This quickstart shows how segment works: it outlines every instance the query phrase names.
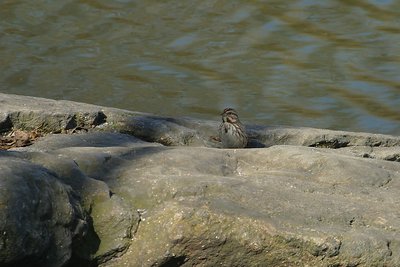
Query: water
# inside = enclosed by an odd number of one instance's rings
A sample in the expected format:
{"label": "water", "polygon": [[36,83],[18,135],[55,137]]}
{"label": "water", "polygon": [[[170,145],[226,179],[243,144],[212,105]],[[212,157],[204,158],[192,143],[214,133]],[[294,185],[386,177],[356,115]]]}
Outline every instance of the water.
{"label": "water", "polygon": [[387,0],[265,1],[158,1],[98,0],[34,1],[2,0],[0,6],[0,92],[71,100],[171,116],[186,116],[219,120],[219,114],[224,107],[231,106],[237,108],[243,122],[270,125],[308,126],[343,130],[373,132],[400,135],[400,2]]}

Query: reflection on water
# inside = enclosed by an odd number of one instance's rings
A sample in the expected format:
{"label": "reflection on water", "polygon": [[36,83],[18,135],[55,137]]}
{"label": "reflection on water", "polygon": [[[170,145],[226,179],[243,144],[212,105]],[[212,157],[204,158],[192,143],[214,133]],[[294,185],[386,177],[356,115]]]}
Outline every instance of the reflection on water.
{"label": "reflection on water", "polygon": [[400,134],[400,2],[387,0],[351,1],[338,0],[268,1],[161,1],[97,0],[37,1],[7,0],[0,2],[0,79],[2,92],[72,100],[159,114],[187,116],[219,120],[218,114],[225,106],[235,106],[239,111],[243,121],[250,123],[288,125]]}

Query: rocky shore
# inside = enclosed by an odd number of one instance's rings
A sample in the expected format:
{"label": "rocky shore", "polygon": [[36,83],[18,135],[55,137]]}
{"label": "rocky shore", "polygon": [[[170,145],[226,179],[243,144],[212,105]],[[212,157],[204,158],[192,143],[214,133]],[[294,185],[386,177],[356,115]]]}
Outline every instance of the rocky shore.
{"label": "rocky shore", "polygon": [[6,135],[15,130],[40,133],[31,144],[0,151],[0,266],[274,266],[400,266],[400,137],[375,134],[275,126],[246,125],[251,141],[247,149],[221,149],[209,137],[215,135],[219,121],[207,121],[188,118],[171,118],[80,103],[4,94],[0,94],[0,134]]}

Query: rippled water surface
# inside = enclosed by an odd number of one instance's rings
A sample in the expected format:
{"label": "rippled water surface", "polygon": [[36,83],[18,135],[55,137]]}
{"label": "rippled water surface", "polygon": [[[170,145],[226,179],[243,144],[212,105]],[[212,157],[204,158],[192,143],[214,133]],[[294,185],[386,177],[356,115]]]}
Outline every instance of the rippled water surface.
{"label": "rippled water surface", "polygon": [[243,122],[249,123],[302,126],[396,134],[400,133],[400,1],[381,0],[225,1],[155,1],[99,0],[32,1],[4,0],[0,2],[0,92],[79,101],[165,115],[186,116],[219,120],[219,114],[225,106],[237,107]]}

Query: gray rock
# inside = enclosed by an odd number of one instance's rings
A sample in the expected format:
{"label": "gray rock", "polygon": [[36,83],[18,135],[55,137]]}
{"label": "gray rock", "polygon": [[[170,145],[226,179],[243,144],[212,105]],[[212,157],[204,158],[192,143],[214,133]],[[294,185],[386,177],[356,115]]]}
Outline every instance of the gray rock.
{"label": "gray rock", "polygon": [[[70,147],[46,152],[38,152],[45,142],[48,148],[52,145],[56,147],[61,143],[78,144],[77,140],[82,140],[83,135],[60,135],[58,136],[51,136],[38,142],[36,147],[25,155],[29,160],[52,170],[57,176],[57,178],[65,184],[71,186],[79,197],[80,204],[85,213],[89,217],[87,221],[90,226],[89,233],[78,242],[74,244],[75,261],[89,261],[100,263],[118,255],[128,248],[132,235],[132,229],[137,227],[139,220],[139,216],[134,208],[130,206],[117,195],[113,194],[107,184],[100,180],[93,179],[81,171],[84,170],[91,175],[91,168],[96,168],[100,171],[106,171],[100,167],[109,159],[108,153],[100,153],[94,148],[88,149],[87,147],[79,148]],[[100,134],[93,133],[89,137],[95,137]],[[84,146],[84,141],[81,141],[80,146]],[[54,137],[61,137],[56,141]],[[116,137],[116,134],[109,135]],[[100,135],[105,137],[105,133]],[[87,152],[82,154],[83,150]],[[108,144],[112,145],[112,141]]]}
{"label": "gray rock", "polygon": [[[0,131],[11,128],[34,129],[46,132],[64,132],[76,128],[110,131],[125,133],[135,136],[145,141],[158,143],[170,146],[198,146],[216,147],[220,146],[211,140],[210,136],[217,136],[217,129],[220,122],[200,120],[185,117],[175,118],[164,117],[148,114],[67,101],[58,101],[33,97],[4,94],[0,94],[0,112],[4,118],[4,123],[0,125]],[[268,147],[274,145],[292,145],[325,148],[338,148],[358,146],[379,147],[400,147],[400,137],[387,135],[338,131],[309,128],[299,128],[275,126],[246,125],[250,139],[249,147]]]}
{"label": "gray rock", "polygon": [[[399,218],[400,168],[398,157],[400,150],[400,138],[395,136],[304,128],[247,125],[251,149],[219,149],[209,136],[215,135],[219,122],[194,120],[190,118],[169,118],[64,101],[56,101],[0,94],[0,113],[9,118],[13,127],[40,128],[39,120],[50,127],[54,133],[68,130],[66,120],[75,114],[104,114],[102,121],[83,120],[79,127],[87,128],[89,133],[48,135],[36,141],[32,146],[1,152],[0,183],[9,185],[3,193],[14,197],[14,206],[0,205],[0,218],[14,218],[11,225],[9,219],[0,221],[1,232],[13,233],[14,239],[0,239],[0,262],[11,264],[28,259],[38,265],[61,266],[67,263],[71,266],[218,266],[400,266],[400,222]],[[47,181],[40,195],[35,186],[25,186],[31,179],[30,185]],[[29,108],[20,105],[29,102],[34,112],[33,118],[26,119]],[[32,229],[31,242],[20,242],[27,234],[27,229]],[[62,245],[47,251],[53,239]],[[1,203],[9,203],[9,198],[1,193]],[[54,113],[59,114],[49,119],[51,123],[45,120]],[[24,214],[24,219],[13,225]],[[26,199],[38,199],[34,203]]]}
{"label": "gray rock", "polygon": [[[399,251],[393,251],[388,244],[399,244],[400,236],[397,231],[399,224],[397,208],[400,204],[396,197],[400,184],[399,175],[400,167],[397,163],[343,156],[335,152],[313,148],[288,146],[275,146],[265,149],[243,150],[226,150],[179,148],[160,150],[157,154],[145,153],[137,156],[130,167],[109,177],[107,181],[116,193],[133,199],[133,203],[141,203],[140,208],[147,210],[135,239],[128,252],[121,257],[122,262],[151,262],[154,266],[179,262],[187,266],[199,265],[214,266],[221,263],[227,266],[252,266],[256,265],[275,266],[324,266],[345,265],[373,266],[379,262],[383,266],[397,266],[399,262]],[[104,266],[117,266],[122,263],[117,260],[115,265]]]}
{"label": "gray rock", "polygon": [[85,235],[86,230],[86,222],[85,217],[70,188],[59,182],[53,173],[42,167],[1,152],[0,161],[0,230],[1,234],[0,245],[0,265],[19,266],[61,266],[70,261],[72,242]]}

